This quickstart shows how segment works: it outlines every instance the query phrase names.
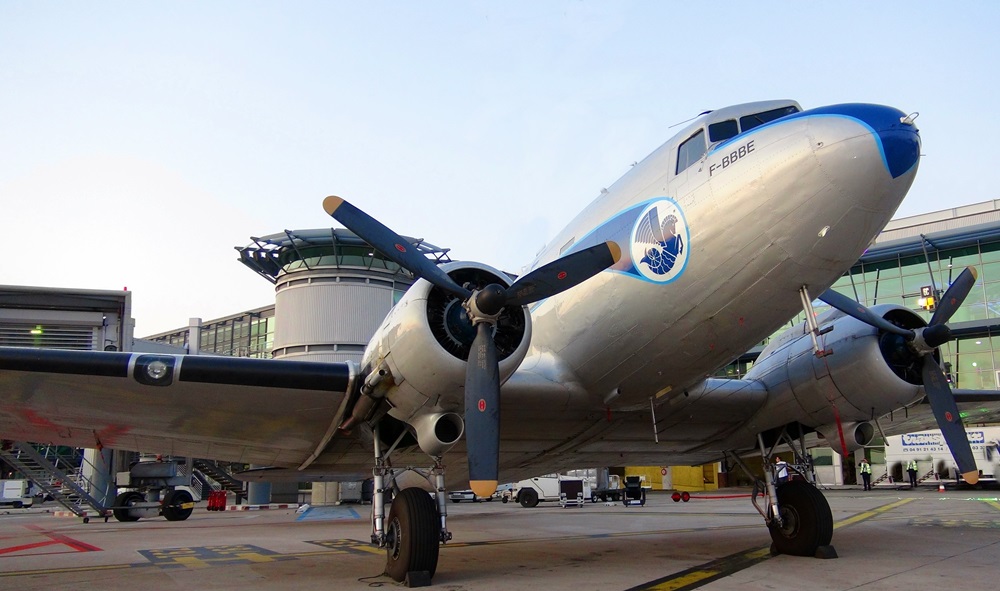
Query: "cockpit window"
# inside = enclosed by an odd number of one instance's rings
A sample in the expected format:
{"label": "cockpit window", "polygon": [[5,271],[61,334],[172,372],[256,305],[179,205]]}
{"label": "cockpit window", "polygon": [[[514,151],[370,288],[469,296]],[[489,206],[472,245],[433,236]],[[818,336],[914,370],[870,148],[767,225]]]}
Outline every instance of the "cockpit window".
{"label": "cockpit window", "polygon": [[740,126],[743,132],[763,124],[788,115],[798,112],[798,108],[792,105],[784,107],[746,116],[740,118]]}
{"label": "cockpit window", "polygon": [[738,135],[739,131],[736,120],[732,119],[715,123],[709,125],[708,129],[709,133],[709,142],[712,143],[720,142]]}
{"label": "cockpit window", "polygon": [[678,149],[678,158],[676,172],[678,174],[699,160],[706,151],[706,146],[704,129],[700,129],[697,133],[681,144]]}

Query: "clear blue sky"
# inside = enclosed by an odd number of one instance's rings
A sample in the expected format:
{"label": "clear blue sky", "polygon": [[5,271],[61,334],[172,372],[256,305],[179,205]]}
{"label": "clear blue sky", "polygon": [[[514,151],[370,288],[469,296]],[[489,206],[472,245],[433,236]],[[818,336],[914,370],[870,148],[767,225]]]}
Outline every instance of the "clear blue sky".
{"label": "clear blue sky", "polygon": [[344,196],[400,232],[451,249],[453,258],[479,260],[516,272],[575,212],[672,134],[670,127],[704,110],[752,100],[792,97],[806,108],[842,102],[876,102],[918,112],[925,154],[913,189],[897,214],[912,215],[997,198],[994,138],[1000,134],[997,115],[1000,3],[994,2],[314,2],[0,2],[0,224],[6,253],[0,278],[2,284],[132,290],[137,337],[186,325],[189,316],[210,319],[273,302],[272,286],[236,261],[235,247],[277,231],[331,226],[320,204],[329,193]]}

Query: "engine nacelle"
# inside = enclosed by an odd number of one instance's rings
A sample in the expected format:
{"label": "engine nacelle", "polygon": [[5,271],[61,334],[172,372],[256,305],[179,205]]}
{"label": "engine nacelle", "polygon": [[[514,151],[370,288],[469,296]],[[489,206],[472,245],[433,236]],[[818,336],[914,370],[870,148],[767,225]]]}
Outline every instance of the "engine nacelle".
{"label": "engine nacelle", "polygon": [[826,440],[830,447],[839,453],[843,453],[843,447],[847,447],[847,452],[850,453],[873,444],[877,430],[871,422],[852,422],[841,424],[844,438],[842,445],[840,437],[840,431],[836,424],[823,425],[815,428]]}
{"label": "engine nacelle", "polygon": [[[373,383],[372,391],[362,396],[360,403],[368,396],[386,399],[391,406],[390,415],[411,425],[417,434],[422,450],[436,456],[459,439],[463,431],[460,414],[464,414],[464,389],[466,365],[475,332],[462,305],[462,300],[422,279],[415,282],[388,314],[366,350],[362,364],[362,375],[373,378],[365,383]],[[501,383],[507,380],[522,362],[527,352],[531,335],[530,316],[525,306],[507,306],[502,310],[494,333]],[[492,283],[508,287],[513,282],[505,273],[486,265],[470,262],[452,262],[440,266],[459,284],[476,290]],[[387,375],[378,375],[379,370],[388,371]]]}
{"label": "engine nacelle", "polygon": [[[780,414],[821,431],[835,449],[841,449],[836,423],[841,422],[849,450],[857,441],[856,436],[866,437],[862,423],[917,401],[922,396],[921,359],[895,335],[881,331],[834,309],[816,319],[824,333],[820,338],[821,347],[833,353],[822,356],[815,355],[811,338],[804,325],[791,329],[772,342],[761,354],[746,378],[760,380],[768,389],[768,402],[762,412]],[[902,327],[914,329],[927,325],[923,319],[906,308],[893,305],[879,305],[870,309]]]}

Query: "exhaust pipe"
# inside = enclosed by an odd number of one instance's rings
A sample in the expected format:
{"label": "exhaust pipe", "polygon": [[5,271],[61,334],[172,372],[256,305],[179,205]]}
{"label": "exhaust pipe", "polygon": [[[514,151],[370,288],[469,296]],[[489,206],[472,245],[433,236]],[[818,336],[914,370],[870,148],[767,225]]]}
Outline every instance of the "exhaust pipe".
{"label": "exhaust pipe", "polygon": [[862,447],[866,447],[872,444],[876,435],[875,427],[869,422],[862,422],[857,424],[854,430],[854,437],[857,444]]}
{"label": "exhaust pipe", "polygon": [[[849,453],[871,445],[876,438],[876,427],[870,422],[864,421],[862,422],[846,422],[842,424],[843,432],[845,439],[844,443]],[[824,425],[815,429],[827,440],[831,448],[838,453],[842,453],[842,448],[839,436],[840,432],[836,425]]]}
{"label": "exhaust pipe", "polygon": [[418,416],[409,422],[415,432],[419,447],[430,456],[440,456],[458,442],[464,432],[464,421],[459,414],[453,412],[431,413]]}

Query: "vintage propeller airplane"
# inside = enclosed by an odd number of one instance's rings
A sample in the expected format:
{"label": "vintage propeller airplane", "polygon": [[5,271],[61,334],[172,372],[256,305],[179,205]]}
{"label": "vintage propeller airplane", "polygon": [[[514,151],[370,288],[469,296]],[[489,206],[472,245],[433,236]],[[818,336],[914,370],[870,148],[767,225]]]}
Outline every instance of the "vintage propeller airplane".
{"label": "vintage propeller airplane", "polygon": [[[629,464],[701,464],[726,458],[750,472],[742,457],[760,453],[766,472],[756,479],[765,501],[759,510],[780,553],[811,556],[831,545],[832,513],[809,471],[803,437],[818,431],[845,453],[866,442],[878,417],[927,398],[967,480],[975,480],[975,467],[954,398],[941,370],[938,347],[950,338],[946,323],[976,279],[969,269],[951,286],[929,325],[917,314],[899,306],[863,307],[828,288],[851,267],[899,206],[916,176],[921,144],[912,116],[884,105],[844,104],[805,110],[792,100],[747,103],[702,114],[596,198],[557,235],[517,280],[483,263],[458,261],[438,266],[392,230],[340,197],[328,197],[322,205],[331,216],[418,278],[376,331],[360,365],[190,356],[21,349],[0,349],[0,433],[6,439],[125,449],[268,465],[264,479],[345,480],[375,476],[372,542],[387,549],[386,573],[400,581],[413,571],[434,576],[440,544],[450,540],[444,491],[468,480],[476,495],[489,496],[498,483],[560,470]],[[706,377],[768,337],[804,309],[808,322],[772,341],[743,380]],[[791,445],[804,478],[777,484],[769,453],[782,442]],[[817,318],[811,309],[817,295],[833,308]]]}

